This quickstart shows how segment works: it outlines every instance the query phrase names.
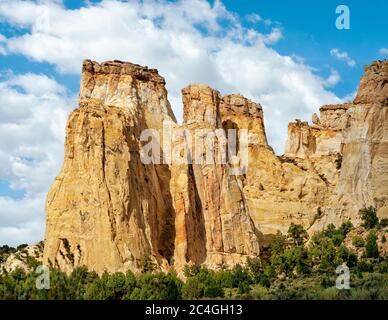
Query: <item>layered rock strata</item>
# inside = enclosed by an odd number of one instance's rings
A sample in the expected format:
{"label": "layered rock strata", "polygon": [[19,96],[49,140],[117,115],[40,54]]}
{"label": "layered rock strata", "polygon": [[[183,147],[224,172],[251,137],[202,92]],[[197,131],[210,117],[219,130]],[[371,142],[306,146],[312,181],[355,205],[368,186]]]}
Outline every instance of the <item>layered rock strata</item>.
{"label": "layered rock strata", "polygon": [[[83,64],[79,106],[70,116],[67,125],[64,166],[48,194],[46,237],[44,261],[68,271],[82,264],[97,272],[110,271],[140,270],[146,258],[150,257],[160,270],[167,270],[172,267],[181,271],[186,264],[204,264],[212,268],[244,262],[247,257],[259,255],[260,249],[276,231],[286,232],[291,222],[301,224],[311,233],[331,223],[338,224],[349,218],[357,225],[359,209],[366,206],[376,207],[380,216],[388,216],[388,61],[378,61],[367,66],[354,102],[338,105],[325,105],[320,108],[320,115],[313,114],[312,124],[298,120],[289,124],[287,141],[284,155],[278,157],[267,143],[261,106],[237,94],[221,96],[219,92],[206,85],[191,85],[183,89],[184,121],[181,126],[177,124],[167,98],[164,79],[153,69],[119,61],[106,62],[101,64],[87,60]],[[159,137],[157,148],[163,160],[177,157],[184,161],[143,162],[142,151],[148,142],[141,138],[145,129],[152,129],[153,134]],[[165,122],[180,133],[169,148],[165,147]],[[211,149],[200,149],[209,139],[214,142]],[[243,132],[249,132],[247,139]]]}

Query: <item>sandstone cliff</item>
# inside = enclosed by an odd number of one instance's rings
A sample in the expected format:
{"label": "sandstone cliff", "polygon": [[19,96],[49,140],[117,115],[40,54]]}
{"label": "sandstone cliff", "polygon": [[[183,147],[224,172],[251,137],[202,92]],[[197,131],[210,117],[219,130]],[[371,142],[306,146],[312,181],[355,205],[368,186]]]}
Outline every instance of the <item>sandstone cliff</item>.
{"label": "sandstone cliff", "polygon": [[67,271],[78,265],[85,265],[96,271],[112,271],[138,268],[145,256],[152,256],[158,264],[166,268],[171,261],[174,250],[174,213],[169,186],[171,174],[169,167],[164,165],[144,165],[140,158],[140,134],[143,129],[160,125],[164,119],[174,121],[167,97],[164,79],[154,70],[127,63],[116,62],[107,62],[100,65],[87,60],[83,65],[80,96],[80,106],[70,116],[68,121],[64,165],[47,197],[47,221],[44,260]]}
{"label": "sandstone cliff", "polygon": [[[256,228],[250,216],[249,209],[243,190],[245,180],[243,175],[236,175],[231,172],[232,168],[230,163],[220,164],[215,156],[210,163],[173,166],[173,185],[171,190],[175,200],[176,219],[175,268],[180,269],[187,263],[204,263],[209,266],[228,265],[245,262],[247,256],[257,256],[259,252],[259,245]],[[217,137],[215,133],[217,129],[248,129],[258,133],[262,142],[266,144],[261,107],[239,95],[230,95],[221,97],[219,92],[205,85],[192,85],[182,90],[184,107],[184,120],[183,127],[194,135],[200,131],[200,145],[204,145],[207,137],[215,137],[215,150],[222,148],[222,137]],[[236,157],[240,156],[237,149]],[[205,151],[203,158],[207,156]],[[194,147],[193,153],[197,152]]]}
{"label": "sandstone cliff", "polygon": [[[339,105],[328,105],[320,107],[320,115],[313,114],[312,124],[298,120],[289,124],[285,155],[277,156],[267,142],[261,106],[237,94],[221,96],[219,92],[205,85],[191,85],[183,89],[184,121],[181,127],[177,124],[169,104],[164,80],[156,70],[118,61],[99,63],[86,60],[83,65],[79,106],[68,119],[64,165],[47,198],[47,219],[44,261],[69,271],[76,266],[85,265],[98,272],[109,271],[138,270],[146,256],[151,257],[160,269],[166,270],[171,267],[181,270],[186,263],[205,264],[212,268],[244,262],[247,256],[256,256],[269,237],[279,230],[285,232],[291,222],[302,224],[312,233],[330,223],[338,224],[350,218],[356,225],[358,209],[371,205],[377,208],[380,215],[388,215],[388,61],[377,61],[366,68],[355,102]],[[140,137],[144,129],[154,129],[157,135],[163,131],[165,121],[182,133],[169,149],[159,147],[162,158],[176,154],[182,159],[191,159],[198,155],[206,159],[208,155],[230,147],[236,150],[235,154],[226,153],[226,162],[218,158],[200,163],[173,162],[143,164],[140,154],[145,144]],[[195,136],[197,142],[214,141],[214,150],[201,151],[188,136]],[[227,129],[234,129],[239,139],[234,145]],[[245,129],[250,133],[247,139],[243,139]]]}
{"label": "sandstone cliff", "polygon": [[42,261],[43,255],[44,242],[42,241],[34,245],[30,245],[22,248],[8,255],[4,255],[3,258],[5,258],[3,263],[0,258],[0,275],[5,272],[11,272],[16,270],[21,269],[27,272],[35,271],[34,268],[36,268],[35,264]]}

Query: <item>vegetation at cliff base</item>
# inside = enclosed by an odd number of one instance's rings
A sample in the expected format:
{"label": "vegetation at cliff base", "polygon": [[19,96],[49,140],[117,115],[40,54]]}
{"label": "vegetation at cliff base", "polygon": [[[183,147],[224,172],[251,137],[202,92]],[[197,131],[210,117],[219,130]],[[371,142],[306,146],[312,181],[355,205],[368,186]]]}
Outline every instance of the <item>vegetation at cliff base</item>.
{"label": "vegetation at cliff base", "polygon": [[[101,275],[89,271],[84,267],[77,267],[68,275],[57,269],[50,269],[50,290],[37,290],[35,282],[38,275],[34,272],[28,273],[20,269],[10,272],[3,270],[0,276],[0,299],[64,299],[131,300],[161,299],[165,300],[188,299],[388,299],[388,257],[380,253],[378,242],[383,243],[387,231],[381,221],[375,219],[373,209],[360,212],[366,231],[349,238],[350,231],[355,230],[349,221],[338,227],[331,225],[309,237],[306,231],[299,225],[291,224],[287,234],[276,233],[267,247],[263,249],[260,257],[248,257],[244,265],[237,264],[232,268],[226,268],[222,262],[216,271],[197,265],[187,265],[184,269],[184,280],[173,270],[167,273],[157,271],[157,267],[149,257],[145,258],[141,267],[142,272],[137,274],[132,272],[107,274],[106,272]],[[337,277],[336,268],[341,265],[350,268],[350,289],[338,290],[335,285]],[[17,251],[7,247],[1,247],[2,255]],[[32,256],[28,261],[32,269],[39,264]]]}

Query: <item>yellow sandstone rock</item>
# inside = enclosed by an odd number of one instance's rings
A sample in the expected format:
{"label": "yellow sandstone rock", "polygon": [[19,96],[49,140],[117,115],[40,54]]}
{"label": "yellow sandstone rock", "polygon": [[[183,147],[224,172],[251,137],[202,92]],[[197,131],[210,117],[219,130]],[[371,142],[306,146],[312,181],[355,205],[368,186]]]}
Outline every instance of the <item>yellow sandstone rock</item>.
{"label": "yellow sandstone rock", "polygon": [[[278,157],[267,143],[261,106],[237,94],[221,96],[219,92],[203,84],[191,85],[183,89],[184,121],[181,127],[177,124],[167,98],[164,79],[153,69],[119,61],[112,61],[99,64],[86,59],[83,65],[79,106],[68,118],[64,164],[47,197],[47,218],[44,261],[68,272],[77,266],[84,265],[100,273],[106,270],[110,272],[140,269],[145,258],[149,256],[161,271],[173,267],[180,272],[187,263],[204,264],[212,268],[244,262],[248,256],[257,256],[270,237],[278,231],[286,232],[291,222],[301,224],[311,233],[331,223],[339,224],[348,218],[358,225],[358,209],[367,206],[376,207],[380,216],[387,216],[388,205],[388,61],[376,61],[366,68],[356,99],[353,103],[321,106],[319,115],[313,114],[312,124],[298,120],[289,124],[287,141],[284,155]],[[141,150],[145,143],[140,137],[144,129],[154,129],[157,135],[164,133],[163,121],[168,121],[173,128],[185,133],[171,143],[172,154],[164,145],[165,137],[160,140],[162,158],[175,154],[192,159],[199,155],[204,159],[213,153],[220,155],[226,146],[236,149],[236,153],[201,163],[142,163]],[[204,144],[209,137],[214,140],[214,150],[202,149],[188,139],[189,135]],[[233,144],[229,129],[235,129],[237,142]],[[246,129],[249,133],[248,139],[241,139]]]}

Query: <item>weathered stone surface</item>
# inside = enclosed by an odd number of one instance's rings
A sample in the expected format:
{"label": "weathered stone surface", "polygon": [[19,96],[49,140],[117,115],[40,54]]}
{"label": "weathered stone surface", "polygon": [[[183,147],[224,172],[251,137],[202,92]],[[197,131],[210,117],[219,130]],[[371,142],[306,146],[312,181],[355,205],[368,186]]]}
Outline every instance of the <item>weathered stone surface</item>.
{"label": "weathered stone surface", "polygon": [[[261,106],[237,94],[221,96],[219,92],[206,85],[191,85],[183,89],[184,121],[181,127],[176,122],[168,101],[164,79],[153,69],[119,61],[107,62],[100,64],[86,60],[83,66],[79,107],[70,115],[67,127],[64,165],[47,198],[47,224],[44,260],[68,271],[81,264],[99,272],[110,271],[138,270],[144,258],[150,256],[162,271],[174,266],[180,272],[186,263],[205,264],[212,268],[244,262],[246,257],[258,255],[261,247],[276,231],[286,232],[291,223],[302,224],[311,233],[331,223],[338,224],[349,218],[357,226],[359,209],[366,206],[375,206],[380,217],[388,216],[388,150],[387,61],[376,62],[367,67],[354,103],[321,106],[319,115],[313,114],[312,124],[298,120],[289,124],[285,155],[277,156],[267,142]],[[189,135],[204,144],[209,137],[214,140],[215,159],[200,163],[142,164],[139,151],[144,144],[140,139],[141,131],[150,128],[161,132],[164,119],[169,121],[174,129],[179,129],[186,134],[173,141],[172,152],[183,158],[194,158],[198,153],[205,160],[213,151],[192,146]],[[235,144],[237,154],[218,158],[218,151],[233,145],[228,129],[236,129],[238,139],[243,136],[244,128],[251,134],[246,142],[248,163],[244,164],[243,146],[240,141]],[[236,174],[235,168],[246,168],[242,174]],[[171,152],[163,148],[164,156]]]}
{"label": "weathered stone surface", "polygon": [[132,64],[115,62],[100,64],[85,60],[81,84],[80,105],[70,116],[68,121],[64,165],[47,197],[47,221],[44,260],[67,271],[78,265],[84,265],[99,272],[131,269],[138,270],[145,256],[152,256],[164,269],[171,260],[174,252],[174,214],[169,186],[171,173],[167,165],[144,165],[140,159],[140,134],[142,129],[160,127],[163,119],[172,121],[171,116],[172,112],[169,105],[163,79],[155,72]]}
{"label": "weathered stone surface", "polygon": [[369,65],[365,66],[365,74],[361,80],[357,95],[354,101],[355,104],[379,104],[383,106],[388,106],[388,86],[387,82],[388,76],[388,64],[386,59],[382,61],[375,61]]}
{"label": "weathered stone surface", "polygon": [[3,272],[11,272],[17,269],[21,269],[27,272],[32,272],[31,268],[29,265],[28,260],[31,258],[35,259],[37,262],[41,262],[43,258],[43,254],[44,242],[42,241],[34,245],[30,245],[13,253],[9,254],[5,261],[2,264],[0,261],[0,274]]}
{"label": "weathered stone surface", "polygon": [[329,223],[339,223],[345,219],[350,219],[356,223],[359,222],[358,212],[362,207],[374,206],[382,216],[388,208],[388,110],[387,106],[388,88],[387,84],[388,78],[388,61],[378,61],[365,68],[365,74],[362,78],[355,102],[347,105],[346,113],[341,115],[341,148],[340,152],[342,157],[340,175],[334,191],[326,205],[325,214],[315,225],[312,230],[316,230]]}
{"label": "weathered stone surface", "polygon": [[[215,158],[210,163],[206,162],[202,164],[195,163],[188,166],[173,166],[175,186],[172,191],[176,198],[176,226],[177,236],[176,243],[175,266],[178,270],[188,263],[203,263],[214,269],[221,264],[228,265],[245,262],[247,256],[255,256],[259,254],[259,244],[257,236],[257,231],[251,218],[243,191],[244,180],[242,176],[233,175],[229,163],[221,164],[217,163]],[[261,133],[261,142],[266,143],[264,129],[262,125],[262,112],[261,107],[239,95],[220,96],[219,92],[205,85],[192,85],[182,90],[184,106],[184,127],[194,136],[197,129],[207,129],[203,136],[199,137],[204,145],[206,136],[215,136],[215,149],[218,150],[222,141],[217,140],[215,129],[236,129],[237,133],[241,129],[250,129]],[[179,227],[186,225],[186,229]],[[205,150],[204,159],[207,159]]]}

